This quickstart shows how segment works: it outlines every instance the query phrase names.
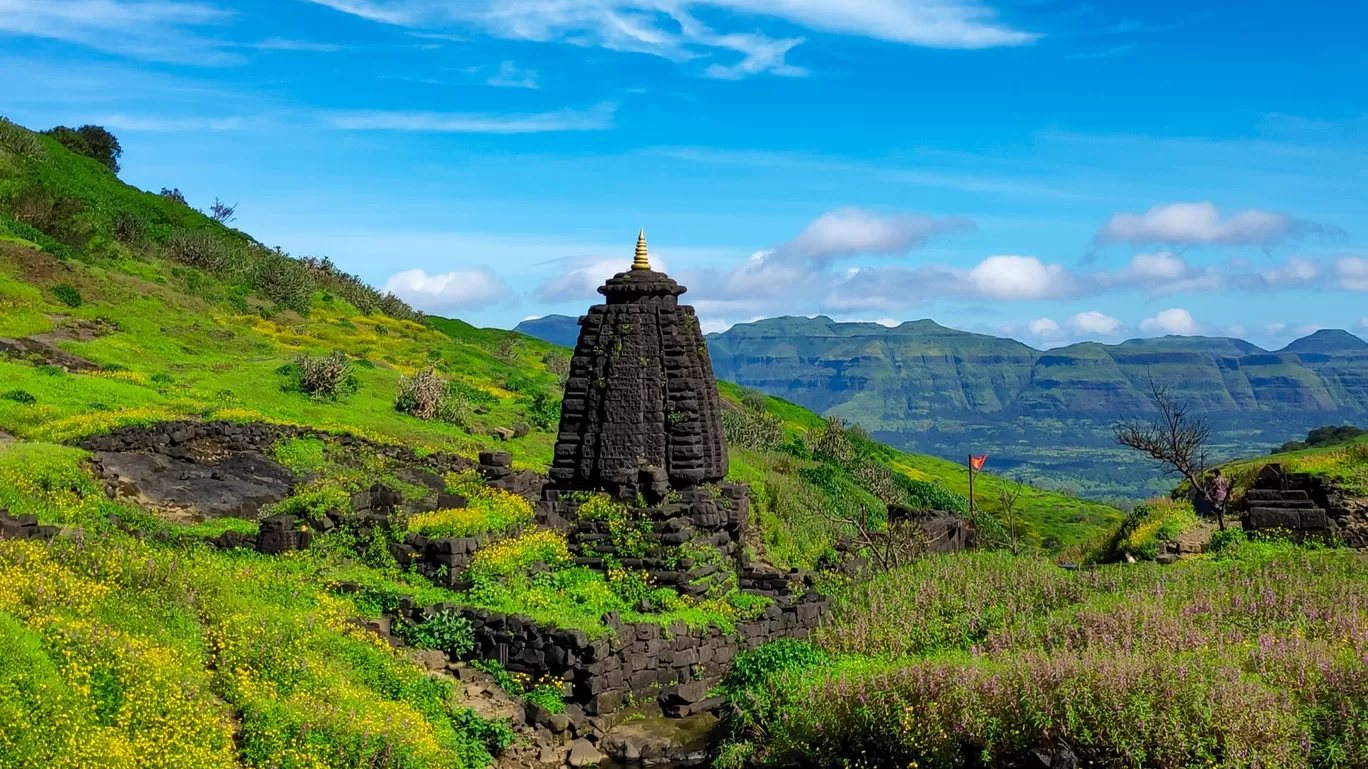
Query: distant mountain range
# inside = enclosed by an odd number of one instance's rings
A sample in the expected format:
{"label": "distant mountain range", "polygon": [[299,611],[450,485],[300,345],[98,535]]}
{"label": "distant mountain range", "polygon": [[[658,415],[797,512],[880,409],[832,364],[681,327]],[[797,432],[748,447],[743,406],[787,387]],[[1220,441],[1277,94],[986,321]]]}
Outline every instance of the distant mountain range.
{"label": "distant mountain range", "polygon": [[[884,442],[957,460],[969,453],[987,451],[997,471],[1090,496],[1136,497],[1163,491],[1173,485],[1145,462],[1113,445],[1110,428],[1116,420],[1153,412],[1149,392],[1151,379],[1193,406],[1216,427],[1213,449],[1224,457],[1256,455],[1321,425],[1368,422],[1368,342],[1342,330],[1321,330],[1272,352],[1240,339],[1173,336],[1131,340],[1115,345],[1088,342],[1042,351],[1011,339],[950,329],[929,320],[909,321],[893,328],[873,323],[839,323],[827,318],[783,317],[742,324],[708,338],[716,376],[861,424]],[[573,347],[577,329],[575,318],[552,316],[518,326],[519,332]]]}

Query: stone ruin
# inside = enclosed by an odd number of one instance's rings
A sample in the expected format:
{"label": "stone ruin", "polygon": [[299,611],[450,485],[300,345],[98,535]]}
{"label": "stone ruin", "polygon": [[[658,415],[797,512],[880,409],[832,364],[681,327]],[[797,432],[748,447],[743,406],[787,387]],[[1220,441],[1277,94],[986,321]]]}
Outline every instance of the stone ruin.
{"label": "stone ruin", "polygon": [[1347,546],[1358,548],[1368,547],[1368,514],[1358,501],[1350,498],[1326,479],[1304,473],[1289,472],[1276,462],[1262,468],[1233,511],[1239,513],[1242,526],[1248,532],[1278,532],[1299,543],[1309,540],[1338,541]]}

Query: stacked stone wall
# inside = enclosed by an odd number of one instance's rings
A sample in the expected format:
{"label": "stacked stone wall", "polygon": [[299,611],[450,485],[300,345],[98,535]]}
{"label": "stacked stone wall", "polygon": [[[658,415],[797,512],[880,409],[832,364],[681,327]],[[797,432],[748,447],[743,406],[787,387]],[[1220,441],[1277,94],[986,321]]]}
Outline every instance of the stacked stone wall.
{"label": "stacked stone wall", "polygon": [[475,642],[472,658],[498,661],[509,671],[523,673],[538,679],[548,676],[564,681],[567,701],[581,705],[589,716],[611,712],[628,699],[658,698],[668,715],[678,717],[715,708],[722,702],[704,697],[710,685],[720,679],[738,653],[779,638],[807,638],[829,606],[829,599],[810,591],[800,598],[779,600],[754,621],[738,623],[733,633],[717,627],[688,628],[681,622],[665,629],[656,624],[623,624],[612,613],[604,618],[612,634],[610,638],[590,638],[583,630],[550,628],[522,615],[507,614],[449,604],[420,607],[405,599],[395,614],[370,627],[398,644],[392,633],[394,622],[418,624],[439,611],[457,611],[472,624]]}

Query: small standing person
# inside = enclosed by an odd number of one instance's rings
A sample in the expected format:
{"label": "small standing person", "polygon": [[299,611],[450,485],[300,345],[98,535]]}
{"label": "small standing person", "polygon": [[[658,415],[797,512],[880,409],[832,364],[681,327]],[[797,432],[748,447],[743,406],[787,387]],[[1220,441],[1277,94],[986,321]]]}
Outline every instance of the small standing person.
{"label": "small standing person", "polygon": [[1210,489],[1209,498],[1215,511],[1218,515],[1224,513],[1226,503],[1229,493],[1229,485],[1228,481],[1222,474],[1220,469],[1215,469],[1213,478],[1210,483]]}

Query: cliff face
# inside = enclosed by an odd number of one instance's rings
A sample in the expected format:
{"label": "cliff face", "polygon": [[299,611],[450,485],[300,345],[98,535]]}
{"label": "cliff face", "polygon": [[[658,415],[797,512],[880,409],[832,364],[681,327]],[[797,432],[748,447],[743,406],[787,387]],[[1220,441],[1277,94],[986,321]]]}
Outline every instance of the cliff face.
{"label": "cliff face", "polygon": [[1368,343],[1344,331],[1320,331],[1273,353],[1238,339],[1184,337],[1132,340],[1114,346],[1088,342],[1041,352],[1013,340],[953,330],[923,319],[891,328],[875,324],[839,323],[822,317],[773,319],[740,325],[708,338],[717,375],[827,412],[835,408],[886,427],[936,416],[978,414],[1122,417],[1149,410],[1151,378],[1204,412],[1315,411],[1368,412]]}
{"label": "cliff face", "polygon": [[1114,421],[1152,412],[1151,379],[1191,405],[1216,426],[1213,449],[1223,458],[1258,453],[1320,425],[1362,420],[1368,409],[1368,343],[1344,331],[1320,331],[1274,352],[1237,339],[1194,337],[1141,338],[1114,345],[1087,342],[1041,352],[1013,340],[948,329],[925,319],[890,328],[875,324],[839,323],[822,317],[771,319],[738,326],[708,339],[717,376],[860,424],[894,445],[960,460],[968,450],[993,450],[999,468],[1083,494],[1136,496],[1165,490],[1169,483],[1137,457],[1118,450],[1109,437]]}

